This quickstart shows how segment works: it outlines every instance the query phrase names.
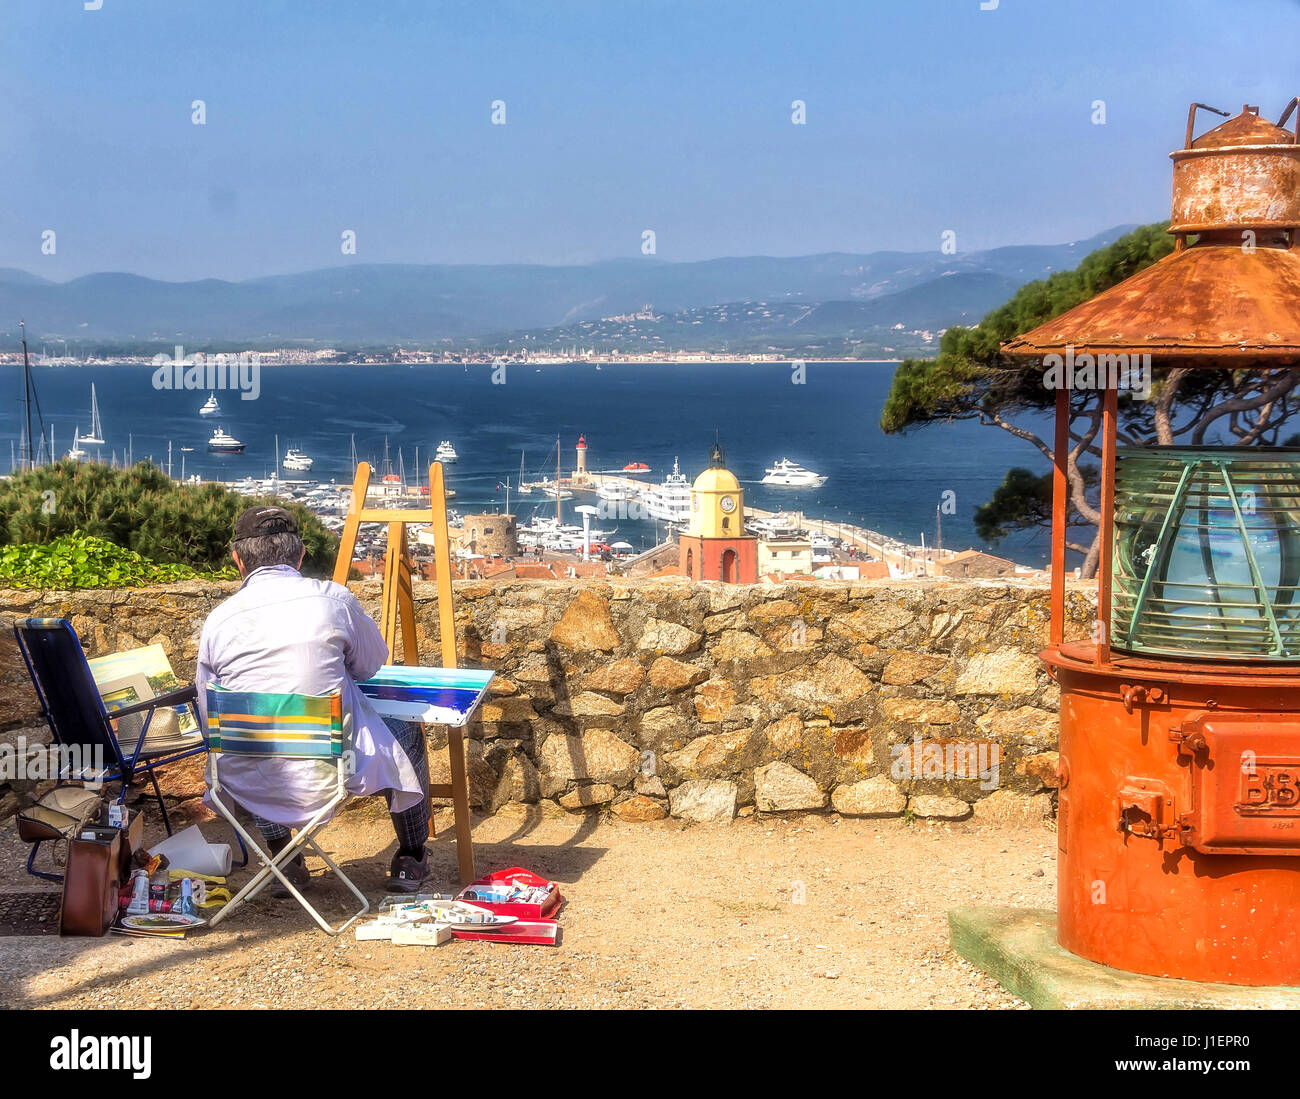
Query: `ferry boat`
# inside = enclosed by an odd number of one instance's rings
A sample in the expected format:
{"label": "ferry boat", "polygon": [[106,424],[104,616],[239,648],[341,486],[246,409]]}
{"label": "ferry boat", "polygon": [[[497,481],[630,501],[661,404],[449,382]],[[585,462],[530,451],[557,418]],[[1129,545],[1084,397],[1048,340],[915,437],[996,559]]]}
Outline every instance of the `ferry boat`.
{"label": "ferry boat", "polygon": [[672,471],[660,485],[649,485],[640,495],[648,514],[654,518],[672,523],[687,523],[691,514],[691,485],[689,479],[680,470],[678,461],[675,457]]}
{"label": "ferry boat", "polygon": [[205,416],[216,414],[220,412],[220,407],[214,393],[210,393],[209,397],[199,410],[199,414]]}
{"label": "ferry boat", "polygon": [[289,447],[282,462],[283,468],[294,471],[309,471],[314,463],[313,459],[297,448]]}
{"label": "ferry boat", "polygon": [[218,427],[214,431],[208,443],[208,450],[226,453],[242,453],[245,448],[245,444],[226,433],[222,427]]}
{"label": "ferry boat", "polygon": [[450,464],[458,461],[458,455],[452,444],[447,440],[441,441],[436,449],[436,461],[445,464]]}
{"label": "ferry boat", "polygon": [[824,484],[828,478],[807,469],[787,458],[783,458],[767,469],[761,483],[765,485],[785,487],[819,487]]}

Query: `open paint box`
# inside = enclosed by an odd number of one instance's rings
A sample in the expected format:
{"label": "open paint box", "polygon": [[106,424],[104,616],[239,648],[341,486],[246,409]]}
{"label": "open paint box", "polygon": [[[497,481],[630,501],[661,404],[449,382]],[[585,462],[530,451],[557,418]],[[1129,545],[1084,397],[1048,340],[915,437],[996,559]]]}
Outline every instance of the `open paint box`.
{"label": "open paint box", "polygon": [[469,902],[499,914],[516,916],[521,920],[549,919],[557,913],[562,903],[562,897],[557,884],[517,866],[489,874],[473,882],[458,893],[455,899]]}

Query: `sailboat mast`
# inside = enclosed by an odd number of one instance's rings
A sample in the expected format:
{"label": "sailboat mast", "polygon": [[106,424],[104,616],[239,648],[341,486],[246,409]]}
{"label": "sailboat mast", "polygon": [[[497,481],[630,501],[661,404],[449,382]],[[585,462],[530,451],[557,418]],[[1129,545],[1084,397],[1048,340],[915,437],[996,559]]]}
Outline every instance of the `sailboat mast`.
{"label": "sailboat mast", "polygon": [[31,403],[30,368],[27,344],[25,336],[25,322],[20,321],[20,331],[22,336],[24,371],[24,399],[26,423],[27,459],[27,467],[33,469]]}
{"label": "sailboat mast", "polygon": [[556,493],[557,515],[557,523],[562,525],[562,491],[560,483],[561,479],[561,444],[560,437],[557,435],[556,460]]}

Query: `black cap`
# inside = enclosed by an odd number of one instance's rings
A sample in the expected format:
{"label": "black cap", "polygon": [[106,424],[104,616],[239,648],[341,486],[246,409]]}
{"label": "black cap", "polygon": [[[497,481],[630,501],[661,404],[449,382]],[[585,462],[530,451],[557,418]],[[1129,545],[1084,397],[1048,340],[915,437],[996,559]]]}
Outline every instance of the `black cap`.
{"label": "black cap", "polygon": [[234,541],[280,533],[298,533],[298,525],[293,515],[283,508],[272,506],[264,506],[247,509],[237,517],[234,526]]}

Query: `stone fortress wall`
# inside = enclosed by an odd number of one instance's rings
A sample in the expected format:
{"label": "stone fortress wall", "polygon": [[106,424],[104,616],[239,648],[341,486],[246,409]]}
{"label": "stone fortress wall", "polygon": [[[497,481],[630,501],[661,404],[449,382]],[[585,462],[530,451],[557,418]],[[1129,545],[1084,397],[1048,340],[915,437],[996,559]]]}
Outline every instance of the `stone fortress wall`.
{"label": "stone fortress wall", "polygon": [[[606,808],[626,821],[679,817],[714,823],[755,812],[834,811],[845,815],[1030,821],[1051,816],[1056,783],[1057,689],[1034,654],[1047,642],[1048,594],[1044,584],[1015,581],[875,581],[850,584],[814,581],[740,587],[685,579],[468,582],[456,584],[456,631],[461,663],[496,669],[499,676],[472,729],[468,749],[472,804],[489,813],[508,803],[554,803],[566,810]],[[39,717],[8,627],[13,616],[69,617],[91,656],[156,642],[164,646],[180,679],[191,681],[202,621],[235,585],[192,582],[136,591],[0,592],[0,728],[31,726]],[[439,641],[435,586],[420,582],[415,589],[420,653],[435,661]],[[1070,591],[1069,636],[1083,637],[1096,609],[1091,593]],[[429,727],[435,777],[446,775],[446,731]],[[352,585],[369,612],[378,615],[378,582]]]}

